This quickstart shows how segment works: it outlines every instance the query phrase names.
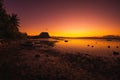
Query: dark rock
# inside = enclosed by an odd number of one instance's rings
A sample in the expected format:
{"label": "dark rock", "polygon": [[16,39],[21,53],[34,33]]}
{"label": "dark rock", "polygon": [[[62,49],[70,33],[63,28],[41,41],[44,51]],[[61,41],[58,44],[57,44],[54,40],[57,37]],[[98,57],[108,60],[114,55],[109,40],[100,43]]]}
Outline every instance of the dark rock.
{"label": "dark rock", "polygon": [[119,46],[116,46],[116,48],[119,48]]}
{"label": "dark rock", "polygon": [[88,46],[90,46],[89,44]]}
{"label": "dark rock", "polygon": [[54,41],[42,40],[38,43],[49,46],[54,47],[54,46],[56,42]]}
{"label": "dark rock", "polygon": [[36,54],[35,57],[36,58],[40,58],[40,55]]}
{"label": "dark rock", "polygon": [[119,55],[119,52],[113,51],[113,55]]}
{"label": "dark rock", "polygon": [[90,46],[93,47],[95,46]]}
{"label": "dark rock", "polygon": [[110,46],[107,47],[110,48]]}
{"label": "dark rock", "polygon": [[49,55],[46,55],[46,57],[49,57]]}
{"label": "dark rock", "polygon": [[64,40],[64,42],[68,42],[68,40]]}
{"label": "dark rock", "polygon": [[26,42],[20,45],[22,46],[29,47],[29,46],[33,46],[35,44],[33,42],[29,41]]}

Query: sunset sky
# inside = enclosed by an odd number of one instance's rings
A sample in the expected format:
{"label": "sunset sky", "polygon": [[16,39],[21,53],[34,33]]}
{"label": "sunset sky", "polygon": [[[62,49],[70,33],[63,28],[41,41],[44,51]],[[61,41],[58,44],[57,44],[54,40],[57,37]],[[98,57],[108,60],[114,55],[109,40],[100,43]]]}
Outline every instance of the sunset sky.
{"label": "sunset sky", "polygon": [[120,4],[119,0],[4,0],[5,7],[8,13],[16,13],[18,16],[20,20],[20,31],[23,32],[27,32],[29,36],[30,35],[38,35],[40,32],[47,31],[49,32],[51,36],[56,36],[73,37],[94,36],[113,35],[120,35]]}

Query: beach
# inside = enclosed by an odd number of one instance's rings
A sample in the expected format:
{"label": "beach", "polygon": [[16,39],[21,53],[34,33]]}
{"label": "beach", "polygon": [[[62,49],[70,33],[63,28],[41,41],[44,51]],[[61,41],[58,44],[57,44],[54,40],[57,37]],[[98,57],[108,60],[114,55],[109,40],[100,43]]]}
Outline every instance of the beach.
{"label": "beach", "polygon": [[35,48],[35,46],[21,46],[21,42],[15,42],[17,43],[12,43],[0,49],[0,80],[10,80],[8,79],[15,80],[107,80],[105,79],[112,80],[118,80],[120,77],[119,78],[120,70],[120,58],[118,57],[107,57],[90,55],[86,53],[87,54],[83,53],[85,54],[78,52],[80,53],[73,54],[69,52],[70,53],[63,53],[50,47],[50,45],[42,44],[38,46],[38,44]]}

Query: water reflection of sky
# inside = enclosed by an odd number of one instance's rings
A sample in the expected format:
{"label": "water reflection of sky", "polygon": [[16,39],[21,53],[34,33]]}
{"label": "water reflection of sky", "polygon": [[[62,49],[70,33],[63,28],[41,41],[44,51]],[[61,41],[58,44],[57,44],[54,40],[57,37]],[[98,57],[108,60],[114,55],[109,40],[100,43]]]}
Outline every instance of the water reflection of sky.
{"label": "water reflection of sky", "polygon": [[[77,52],[89,54],[101,56],[113,56],[113,51],[119,52],[120,54],[120,41],[115,40],[109,41],[104,40],[106,39],[68,39],[68,42],[65,42],[62,40],[57,43],[56,42],[56,46],[54,48],[61,51],[61,52],[65,52],[65,53],[69,52],[76,53]],[[115,48],[118,46],[119,46],[119,48]],[[110,46],[110,48],[107,47]]]}

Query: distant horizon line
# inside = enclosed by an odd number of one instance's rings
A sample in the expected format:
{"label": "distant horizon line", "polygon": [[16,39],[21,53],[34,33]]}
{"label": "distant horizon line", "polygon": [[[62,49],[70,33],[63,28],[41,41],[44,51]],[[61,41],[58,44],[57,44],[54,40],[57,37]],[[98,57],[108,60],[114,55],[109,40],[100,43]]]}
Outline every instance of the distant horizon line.
{"label": "distant horizon line", "polygon": [[[120,35],[118,35],[106,34],[107,35],[99,36],[62,36],[64,35],[57,36],[53,35],[50,37],[74,37],[72,38],[76,37],[74,38],[79,37],[107,37],[105,36],[109,37],[107,36],[114,37],[120,37]],[[32,35],[28,34],[28,36],[39,36],[41,34]],[[41,33],[42,33],[42,32],[41,31]],[[49,35],[49,32],[48,33]]]}
{"label": "distant horizon line", "polygon": [[[77,37],[73,36],[75,37],[71,36],[72,37],[66,36],[52,36],[50,37],[57,38],[82,38],[86,39],[89,38],[87,39],[91,38],[96,39],[94,38],[99,39],[110,39],[108,38],[112,39],[113,37],[113,39],[117,38],[118,39],[119,38],[120,40],[120,35],[104,35],[102,36],[75,36]],[[31,37],[38,36],[40,35],[38,35],[27,35]]]}

